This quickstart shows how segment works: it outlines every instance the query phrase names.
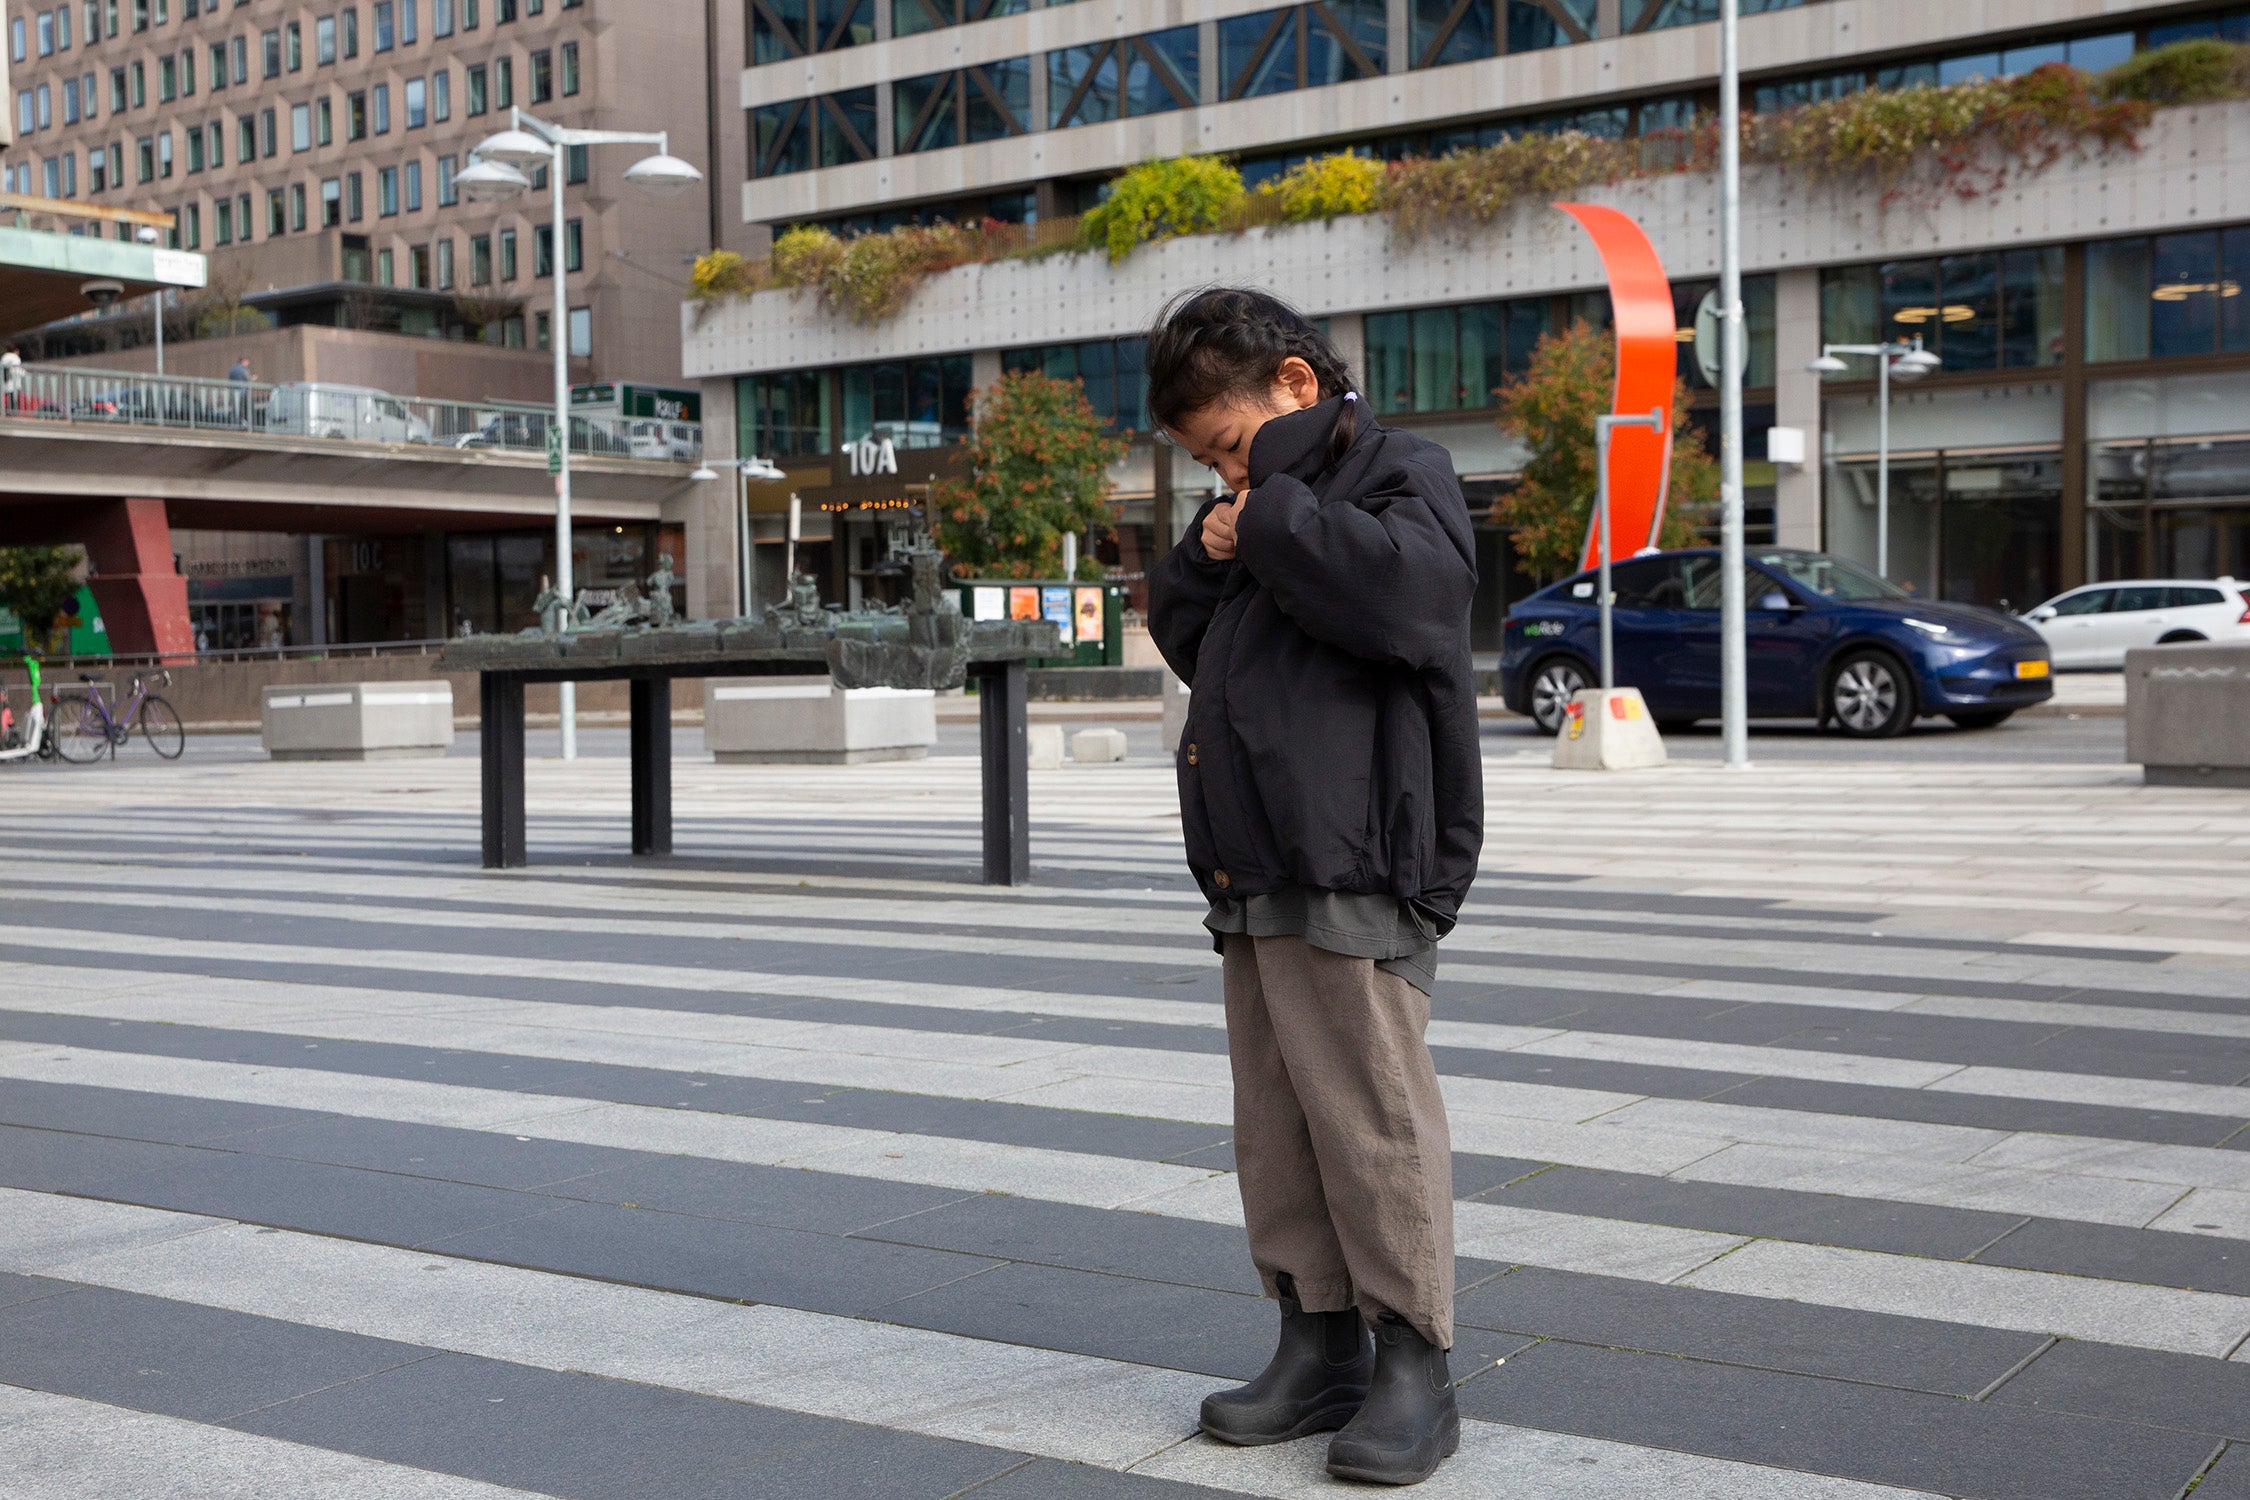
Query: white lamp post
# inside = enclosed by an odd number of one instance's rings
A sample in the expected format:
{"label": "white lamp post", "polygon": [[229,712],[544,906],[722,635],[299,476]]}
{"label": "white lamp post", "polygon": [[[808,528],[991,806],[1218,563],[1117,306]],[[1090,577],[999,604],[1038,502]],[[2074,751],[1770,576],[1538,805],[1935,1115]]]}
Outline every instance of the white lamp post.
{"label": "white lamp post", "polygon": [[[738,597],[740,613],[747,616],[751,611],[752,547],[750,520],[747,505],[747,484],[751,481],[773,481],[785,478],[783,471],[767,460],[755,456],[728,462],[735,479],[733,499],[737,537]],[[709,481],[720,477],[707,463],[698,466],[688,477],[695,481]]]}
{"label": "white lamp post", "polygon": [[1659,407],[1643,415],[1599,414],[1595,419],[1597,469],[1596,500],[1599,524],[1599,643],[1601,690],[1606,694],[1614,688],[1612,559],[1613,532],[1610,496],[1610,459],[1613,430],[1620,427],[1645,427],[1662,435],[1666,430],[1666,413]]}
{"label": "white lamp post", "polygon": [[[164,308],[164,293],[161,288],[152,294],[154,336],[155,374],[160,377],[165,373],[163,334]],[[161,237],[153,226],[143,225],[136,230],[135,237],[138,243],[154,246]]]}
{"label": "white lamp post", "polygon": [[1741,288],[1740,206],[1739,0],[1721,0],[1720,151],[1722,230],[1720,288],[1721,411],[1720,438],[1722,523],[1721,711],[1725,766],[1734,770],[1748,770],[1742,401],[1746,344]]}
{"label": "white lamp post", "polygon": [[[555,468],[557,547],[556,588],[567,602],[575,597],[572,554],[569,424],[568,325],[565,204],[566,154],[569,148],[612,144],[653,145],[657,152],[626,169],[625,179],[656,196],[674,196],[702,178],[696,167],[668,154],[668,134],[579,129],[552,125],[514,107],[510,113],[510,127],[487,138],[470,153],[472,163],[454,178],[457,187],[472,202],[488,203],[512,200],[530,188],[529,170],[547,165],[552,208],[550,258],[555,296],[550,331],[554,376],[554,411],[550,445]],[[561,754],[566,761],[576,757],[574,683],[559,683]]]}
{"label": "white lamp post", "polygon": [[1853,355],[1877,359],[1878,397],[1877,573],[1887,581],[1889,576],[1889,437],[1888,406],[1892,379],[1915,380],[1941,364],[1939,356],[1923,348],[1919,334],[1911,342],[1894,340],[1868,345],[1824,344],[1821,356],[1807,364],[1808,369],[1821,374],[1843,372],[1849,368],[1838,355]]}

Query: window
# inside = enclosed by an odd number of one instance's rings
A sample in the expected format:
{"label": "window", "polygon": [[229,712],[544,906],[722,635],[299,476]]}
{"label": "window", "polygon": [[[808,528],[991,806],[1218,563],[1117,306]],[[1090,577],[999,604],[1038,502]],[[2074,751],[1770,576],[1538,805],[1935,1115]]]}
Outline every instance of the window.
{"label": "window", "polygon": [[469,281],[471,286],[488,286],[492,279],[492,256],[491,235],[472,235],[469,240]]}
{"label": "window", "polygon": [[1049,128],[1058,128],[1191,107],[1197,102],[1200,72],[1197,27],[1190,26],[1118,40],[1060,49],[1047,54]]}
{"label": "window", "polygon": [[135,61],[130,66],[131,92],[131,103],[136,109],[143,106],[147,103],[146,81],[144,65],[141,61]]}
{"label": "window", "polygon": [[399,212],[398,171],[397,167],[384,167],[377,171],[377,211],[380,216],[394,216]]}
{"label": "window", "polygon": [[454,180],[457,168],[457,158],[454,154],[439,156],[436,161],[436,194],[438,207],[451,207],[457,205],[458,195]]}
{"label": "window", "polygon": [[423,244],[411,246],[408,253],[408,285],[418,289],[428,289],[431,285],[430,246]]}
{"label": "window", "polygon": [[893,35],[903,36],[1021,11],[1027,8],[1025,0],[942,0],[885,0],[891,7]]}
{"label": "window", "polygon": [[204,171],[206,161],[206,140],[204,132],[199,128],[190,128],[186,133],[186,170],[190,175]]}
{"label": "window", "polygon": [[342,56],[348,59],[356,57],[359,53],[359,38],[358,15],[356,8],[347,8],[342,13]]}
{"label": "window", "polygon": [[315,65],[326,66],[334,64],[337,58],[337,25],[335,16],[326,16],[315,19]]}
{"label": "window", "polygon": [[346,97],[346,137],[349,142],[365,138],[368,133],[368,116],[366,95],[364,91],[352,91]]}
{"label": "window", "polygon": [[81,94],[83,117],[89,120],[95,118],[98,112],[97,75],[90,70],[81,77]]}
{"label": "window", "polygon": [[573,357],[590,357],[592,353],[591,309],[582,305],[568,309],[568,341],[567,354]]}
{"label": "window", "polygon": [[155,138],[158,175],[162,178],[169,178],[173,175],[174,163],[174,136],[168,127]]}
{"label": "window", "polygon": [[[121,66],[111,69],[111,93],[110,112],[114,114],[124,112],[128,108],[127,71]],[[18,97],[27,101],[30,97],[30,93],[27,89]],[[33,127],[26,122],[21,128],[27,131]],[[28,122],[29,116],[21,116]]]}
{"label": "window", "polygon": [[80,118],[79,89],[79,80],[75,77],[64,79],[61,89],[63,124],[68,125],[78,123]]}
{"label": "window", "polygon": [[210,45],[208,57],[211,89],[216,90],[225,88],[229,82],[228,72],[227,47],[224,42],[215,42]]}
{"label": "window", "polygon": [[13,62],[20,63],[26,61],[26,21],[21,15],[10,20],[10,57]]}
{"label": "window", "polygon": [[417,42],[417,22],[416,15],[418,0],[399,0],[398,40],[401,46],[411,46]]}
{"label": "window", "polygon": [[[51,56],[55,50],[55,39],[53,15],[45,11],[37,16],[38,56],[42,58]],[[19,17],[15,23],[17,38],[12,50],[13,60],[24,61],[21,39],[22,21]]]}
{"label": "window", "polygon": [[1219,86],[1225,99],[1241,99],[1382,74],[1387,54],[1387,20],[1382,0],[1329,0],[1328,4],[1296,7],[1223,19],[1218,22]]}
{"label": "window", "polygon": [[393,285],[395,280],[394,251],[387,248],[378,252],[376,259],[378,283],[385,285]]}
{"label": "window", "polygon": [[464,31],[477,29],[479,22],[479,0],[459,0],[461,15],[461,26]]}
{"label": "window", "polygon": [[495,0],[495,16],[496,24],[513,22],[517,16],[517,7],[516,0]]}
{"label": "window", "polygon": [[1376,413],[1490,408],[1498,403],[1493,393],[1509,378],[1527,371],[1537,339],[1558,326],[1555,297],[1532,297],[1513,300],[1368,315],[1363,321],[1367,395]]}
{"label": "window", "polygon": [[411,130],[423,127],[427,122],[427,105],[426,80],[419,78],[406,80],[403,86],[403,94],[406,128]]}
{"label": "window", "polygon": [[323,228],[338,226],[342,221],[342,183],[340,178],[327,178],[321,182],[321,224]]}
{"label": "window", "polygon": [[[1438,66],[1492,56],[1498,51],[1523,52],[1589,40],[1595,28],[1595,0],[1469,0],[1456,6],[1452,0],[1410,0],[1410,59],[1413,67]],[[1745,0],[1743,11],[1778,7]]]}
{"label": "window", "polygon": [[583,240],[581,220],[571,219],[565,223],[565,271],[572,273],[584,270],[583,255]]}
{"label": "window", "polygon": [[372,90],[372,110],[373,132],[378,135],[389,133],[391,123],[390,100],[390,90],[388,82],[375,84]]}
{"label": "window", "polygon": [[312,143],[311,105],[301,103],[291,106],[291,148],[293,153],[311,149]]}
{"label": "window", "polygon": [[251,193],[243,192],[236,199],[236,209],[239,237],[243,242],[251,241],[253,225]]}
{"label": "window", "polygon": [[511,281],[517,278],[518,270],[517,241],[517,231],[511,227],[499,230],[500,280]]}
{"label": "window", "polygon": [[150,24],[148,0],[133,0],[133,31],[138,32],[147,30]]}
{"label": "window", "polygon": [[429,105],[430,120],[440,123],[450,120],[450,73],[441,69],[430,78]]}
{"label": "window", "polygon": [[1038,371],[1054,379],[1079,381],[1091,407],[1113,433],[1128,429],[1145,432],[1152,429],[1146,411],[1145,340],[1137,337],[1004,350],[1001,357],[1004,371]]}
{"label": "window", "polygon": [[[835,52],[836,47],[862,47],[875,39],[875,0],[774,0],[749,0],[749,62],[776,63],[814,52]],[[998,15],[1025,8],[1022,0],[1004,0],[999,5],[986,0],[981,9]],[[952,9],[952,0],[934,0],[940,9]]]}
{"label": "window", "polygon": [[285,29],[285,66],[289,72],[301,71],[303,67],[303,46],[302,27],[300,22],[290,21]]}
{"label": "window", "polygon": [[331,98],[325,94],[316,101],[314,111],[316,145],[325,146],[333,144],[333,114]]}
{"label": "window", "polygon": [[263,79],[277,78],[283,70],[283,55],[280,29],[267,29],[261,36]]}
{"label": "window", "polygon": [[214,244],[220,246],[230,244],[233,239],[233,216],[231,199],[220,199],[214,203],[214,223],[213,236]]}
{"label": "window", "polygon": [[269,238],[286,234],[286,199],[282,189],[276,188],[268,191],[267,198],[266,232]]}
{"label": "window", "polygon": [[552,243],[553,239],[551,225],[534,225],[533,234],[533,278],[544,278],[550,276],[553,270]]}
{"label": "window", "polygon": [[2241,288],[2250,275],[2250,226],[2217,231],[2198,231],[2095,243],[2087,247],[2085,307],[2088,360],[2142,359],[2250,351],[2250,314],[2243,311]]}
{"label": "window", "polygon": [[404,194],[404,211],[417,213],[422,207],[422,165],[419,159],[406,161],[403,170]]}
{"label": "window", "polygon": [[373,7],[374,52],[380,53],[392,50],[395,43],[393,12],[394,7],[390,0],[377,0]]}
{"label": "window", "polygon": [[181,82],[181,91],[183,95],[192,96],[196,91],[196,55],[193,47],[179,53],[179,66]]}
{"label": "window", "polygon": [[52,92],[49,84],[44,82],[37,85],[35,92],[36,103],[35,114],[38,128],[43,129],[49,128],[53,125]]}
{"label": "window", "polygon": [[774,456],[822,455],[830,451],[830,379],[826,371],[797,370],[737,378],[736,405],[740,452]]}
{"label": "window", "polygon": [[238,86],[248,83],[248,45],[246,37],[238,35],[229,40],[230,71],[233,84]]}
{"label": "window", "polygon": [[495,60],[493,64],[494,103],[497,108],[505,109],[514,105],[512,58],[502,57]]}
{"label": "window", "polygon": [[137,182],[145,184],[155,179],[155,152],[154,137],[143,136],[137,142]]}
{"label": "window", "polygon": [[[1822,277],[1823,339],[1831,344],[1919,338],[1951,371],[2058,365],[2063,355],[2061,249],[2051,248],[1941,257],[1824,270]],[[1873,368],[1862,360],[1856,369],[1830,379],[1867,379]]]}
{"label": "window", "polygon": [[159,102],[171,102],[178,96],[178,80],[176,60],[169,55],[158,60],[158,92]]}
{"label": "window", "polygon": [[454,242],[448,237],[436,242],[434,248],[435,274],[435,287],[439,290],[453,290],[455,285]]}
{"label": "window", "polygon": [[277,111],[273,108],[268,108],[261,111],[259,118],[262,154],[270,158],[278,153]]}
{"label": "window", "polygon": [[889,439],[903,448],[932,447],[964,439],[968,433],[968,414],[971,389],[971,356],[963,354],[937,358],[898,361],[848,368],[841,372],[842,429],[849,441],[864,436]]}
{"label": "window", "polygon": [[1029,128],[1031,60],[1027,57],[903,80],[894,85],[894,142],[900,153],[929,150],[1026,133]]}
{"label": "window", "polygon": [[534,104],[549,102],[553,99],[553,76],[551,52],[547,49],[536,49],[528,54],[528,77],[530,102]]}
{"label": "window", "polygon": [[303,232],[307,226],[307,195],[305,187],[301,182],[290,186],[290,226],[293,232]]}
{"label": "window", "polygon": [[17,109],[17,134],[26,135],[36,129],[35,93],[29,89],[18,90],[16,99]]}
{"label": "window", "polygon": [[345,200],[347,221],[360,222],[364,216],[363,175],[356,170],[345,174]]}
{"label": "window", "polygon": [[479,116],[487,112],[487,72],[484,64],[471,64],[465,69],[466,85],[466,115],[472,117]]}
{"label": "window", "polygon": [[574,96],[580,91],[579,46],[576,41],[562,43],[560,50],[560,67],[561,93],[565,96]]}
{"label": "window", "polygon": [[442,38],[452,35],[454,28],[454,17],[453,0],[432,0],[431,27],[433,38]]}
{"label": "window", "polygon": [[237,144],[236,157],[238,162],[247,163],[257,160],[256,116],[246,114],[237,119]]}
{"label": "window", "polygon": [[808,169],[815,164],[832,165],[873,158],[876,154],[876,93],[873,87],[844,91],[814,99],[760,107],[752,111],[753,176],[774,176]]}
{"label": "window", "polygon": [[574,185],[584,183],[588,180],[589,162],[589,149],[583,145],[572,145],[565,149],[566,183]]}
{"label": "window", "polygon": [[224,165],[224,126],[222,121],[212,121],[205,128],[209,164],[215,168]]}

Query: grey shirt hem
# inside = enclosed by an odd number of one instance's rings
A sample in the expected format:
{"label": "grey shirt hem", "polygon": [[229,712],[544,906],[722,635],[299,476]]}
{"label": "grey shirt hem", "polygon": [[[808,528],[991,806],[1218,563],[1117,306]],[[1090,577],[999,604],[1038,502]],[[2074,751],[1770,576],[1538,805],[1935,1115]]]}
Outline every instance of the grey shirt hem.
{"label": "grey shirt hem", "polygon": [[1412,903],[1385,895],[1314,890],[1288,886],[1281,890],[1240,900],[1215,900],[1203,922],[1220,948],[1227,933],[1255,936],[1295,936],[1324,951],[1374,960],[1377,968],[1401,977],[1427,995],[1434,986],[1436,928]]}

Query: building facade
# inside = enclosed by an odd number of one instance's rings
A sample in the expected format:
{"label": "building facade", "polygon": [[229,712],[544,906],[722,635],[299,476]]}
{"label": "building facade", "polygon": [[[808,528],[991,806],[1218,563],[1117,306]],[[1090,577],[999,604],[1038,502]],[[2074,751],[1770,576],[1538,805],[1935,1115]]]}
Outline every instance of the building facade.
{"label": "building facade", "polygon": [[[2250,269],[2250,185],[2227,160],[2250,130],[2250,106],[2162,110],[2139,152],[2065,159],[1973,194],[1901,200],[1870,184],[1806,182],[1767,168],[1750,173],[1745,194],[1748,502],[1753,537],[1875,560],[1875,422],[1870,365],[1824,377],[1805,369],[1824,345],[1920,334],[1944,364],[1894,397],[1891,413],[1890,573],[1922,594],[2023,608],[2090,577],[2250,571],[2250,326],[2238,288]],[[1219,151],[1255,182],[1326,151],[1421,157],[1558,126],[1622,138],[1690,123],[1716,109],[1716,0],[1178,0],[1118,7],[1003,0],[750,0],[720,44],[720,88],[743,112],[714,150],[738,206],[721,240],[755,258],[780,227],[819,222],[846,232],[934,218],[1046,221],[1083,211],[1117,172],[1147,158]],[[867,328],[800,294],[772,291],[688,314],[687,372],[704,380],[714,442],[781,463],[789,483],[749,487],[753,593],[779,577],[762,559],[792,489],[831,550],[807,553],[840,599],[881,549],[885,506],[904,486],[957,463],[972,392],[1016,365],[1076,376],[1118,425],[1143,431],[1139,337],[1167,295],[1213,281],[1267,285],[1328,324],[1378,412],[1448,444],[1474,505],[1508,486],[1521,462],[1490,395],[1545,330],[1607,315],[1598,261],[1566,218],[1533,206],[1449,243],[1394,244],[1376,216],[1148,245],[1118,265],[1084,254],[968,266],[930,280],[899,316]],[[1745,0],[1744,107],[1767,111],[1843,93],[2016,74],[2051,61],[2099,71],[2148,48],[2200,35],[2250,41],[2250,7],[2115,0]],[[1711,177],[1684,173],[1587,190],[1643,222],[1673,277],[1684,336],[1717,270],[1717,194]],[[1117,471],[1124,515],[1103,556],[1129,576],[1170,541],[1210,479],[1143,437]],[[1500,527],[1482,527],[1478,644],[1494,646],[1508,599],[1523,590]],[[714,494],[700,594],[729,608],[743,588],[735,521]],[[1763,436],[1773,426],[1806,433],[1807,463],[1769,462]],[[868,437],[892,440],[899,473],[853,473]],[[1715,419],[1716,396],[1682,348],[1700,422]]]}

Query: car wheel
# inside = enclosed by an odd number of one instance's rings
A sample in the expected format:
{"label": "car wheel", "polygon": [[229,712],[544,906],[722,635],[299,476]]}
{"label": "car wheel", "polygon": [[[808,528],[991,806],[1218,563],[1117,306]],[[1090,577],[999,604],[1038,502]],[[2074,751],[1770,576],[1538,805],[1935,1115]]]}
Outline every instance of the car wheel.
{"label": "car wheel", "polygon": [[1844,734],[1864,738],[1892,737],[1905,731],[1915,716],[1913,689],[1896,659],[1881,651],[1859,651],[1846,656],[1830,675],[1827,699],[1829,715]]}
{"label": "car wheel", "polygon": [[1979,710],[1950,713],[1946,715],[1955,725],[1964,730],[1977,730],[1995,727],[2012,717],[2014,710]]}
{"label": "car wheel", "polygon": [[1667,735],[1685,733],[1693,730],[1700,721],[1695,718],[1672,717],[1655,719],[1656,726],[1661,734]]}
{"label": "car wheel", "polygon": [[2167,634],[2160,638],[2156,644],[2161,645],[2202,642],[2208,638],[2193,630],[2179,630]]}
{"label": "car wheel", "polygon": [[1542,663],[1533,675],[1528,696],[1530,715],[1541,730],[1552,735],[1561,732],[1576,694],[1590,685],[1587,669],[1576,659],[1568,657],[1553,657]]}

